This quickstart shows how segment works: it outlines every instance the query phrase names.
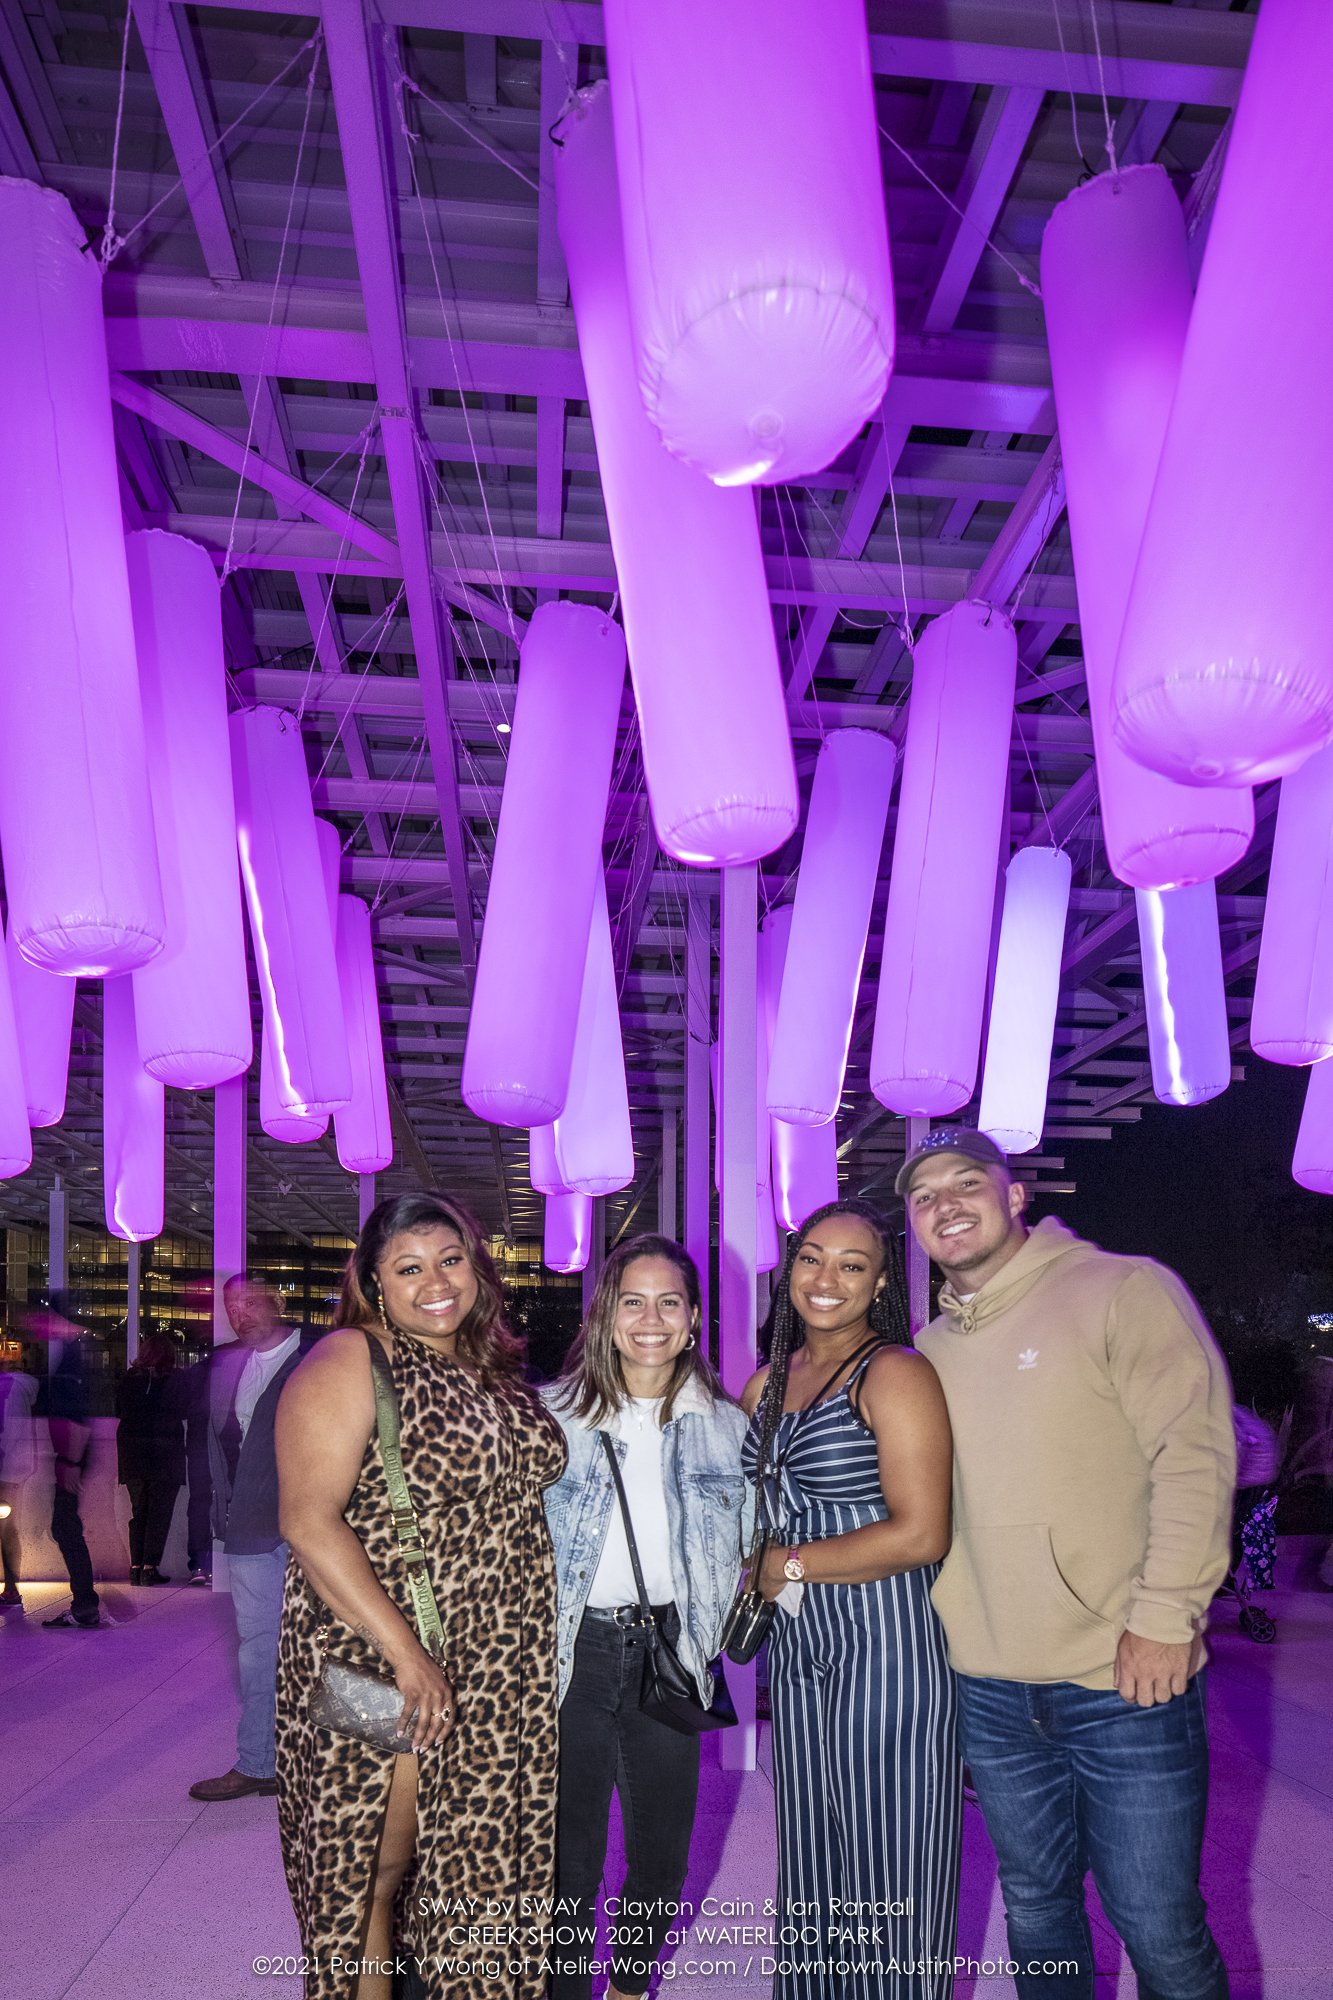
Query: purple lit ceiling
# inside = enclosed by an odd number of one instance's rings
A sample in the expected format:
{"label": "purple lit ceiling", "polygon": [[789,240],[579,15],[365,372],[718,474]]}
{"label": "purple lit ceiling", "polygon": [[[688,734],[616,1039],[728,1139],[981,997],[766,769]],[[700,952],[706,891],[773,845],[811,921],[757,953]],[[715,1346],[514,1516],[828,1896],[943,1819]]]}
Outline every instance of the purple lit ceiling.
{"label": "purple lit ceiling", "polygon": [[[317,806],[344,834],[344,887],[372,899],[399,1174],[459,1188],[497,1229],[537,1233],[524,1134],[481,1125],[462,1108],[458,1078],[501,785],[517,642],[535,606],[561,592],[609,606],[616,586],[551,192],[551,129],[571,85],[604,73],[599,5],[521,0],[324,0],[318,14],[252,0],[226,8],[134,0],[115,181],[116,255],[105,295],[126,519],[194,536],[225,561],[228,661],[236,696],[301,708]],[[891,0],[869,7],[897,300],[899,356],[883,412],[833,466],[808,483],[762,494],[762,540],[804,794],[822,726],[853,720],[901,733],[909,664],[900,626],[975,595],[1011,606],[1021,663],[1010,765],[1010,841],[1068,840],[1074,871],[1051,1095],[1036,1180],[1065,1183],[1063,1140],[1110,1136],[1151,1094],[1133,896],[1110,876],[1102,850],[1041,304],[1033,294],[1042,229],[1056,203],[1107,157],[1088,7],[1052,0]],[[605,851],[637,1150],[636,1184],[611,1203],[610,1231],[652,1218],[663,1115],[681,1104],[687,904],[713,885],[660,856],[648,816],[629,708],[622,717]],[[1163,162],[1178,183],[1200,252],[1253,15],[1205,1],[1097,0],[1118,159]],[[13,0],[0,13],[0,169],[62,189],[99,240],[108,210],[125,15],[121,8]],[[329,1144],[288,1150],[262,1135],[255,1106],[251,1221],[312,1234],[355,1228],[357,1194]],[[82,1025],[66,1122],[38,1135],[35,1171],[0,1190],[0,1221],[36,1217],[58,1169],[99,1209],[96,1008]],[[871,999],[884,921],[881,881],[839,1135],[852,1186],[887,1193],[903,1130],[868,1094]],[[1218,885],[1234,1048],[1244,1049],[1275,799],[1261,790],[1255,847]],[[210,1102],[171,1092],[168,1109],[168,1226],[207,1228]],[[767,897],[788,888],[796,848],[764,864]]]}

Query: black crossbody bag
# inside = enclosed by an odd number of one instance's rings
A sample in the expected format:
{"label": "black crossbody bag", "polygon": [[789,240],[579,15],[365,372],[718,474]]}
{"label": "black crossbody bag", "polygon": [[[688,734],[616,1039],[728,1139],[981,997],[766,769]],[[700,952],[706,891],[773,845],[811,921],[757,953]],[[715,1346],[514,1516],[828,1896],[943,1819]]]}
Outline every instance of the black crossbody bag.
{"label": "black crossbody bag", "polygon": [[[776,1530],[765,1522],[768,1513],[766,1487],[768,1477],[779,1478],[803,1418],[823,1401],[840,1374],[856,1365],[863,1355],[884,1342],[881,1335],[874,1335],[835,1368],[812,1399],[798,1415],[783,1452],[774,1460],[771,1476],[768,1472],[765,1447],[769,1442],[761,1419],[761,1447],[755,1469],[756,1504],[754,1541],[740,1583],[724,1624],[721,1641],[723,1653],[737,1666],[751,1663],[768,1635],[776,1612],[776,1602],[763,1597],[757,1581]],[[785,1371],[779,1384],[771,1371],[761,1403],[771,1393],[776,1393],[780,1402],[786,1397]]]}
{"label": "black crossbody bag", "polygon": [[631,1517],[618,1461],[610,1435],[604,1431],[598,1433],[607,1457],[622,1514],[645,1638],[645,1661],[639,1705],[643,1712],[683,1734],[697,1735],[736,1724],[737,1715],[718,1660],[708,1664],[713,1684],[712,1704],[706,1708],[700,1701],[694,1679],[680,1661],[651,1608],[644,1583]]}

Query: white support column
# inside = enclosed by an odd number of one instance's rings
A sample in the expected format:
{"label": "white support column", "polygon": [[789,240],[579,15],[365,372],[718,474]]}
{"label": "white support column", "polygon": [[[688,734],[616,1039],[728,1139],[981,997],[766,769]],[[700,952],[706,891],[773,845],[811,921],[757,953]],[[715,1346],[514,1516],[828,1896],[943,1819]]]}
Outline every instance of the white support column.
{"label": "white support column", "polygon": [[678,1229],[677,1196],[678,1166],[678,1115],[675,1109],[667,1109],[662,1112],[662,1148],[659,1181],[659,1234],[676,1241]]}
{"label": "white support column", "polygon": [[141,1245],[138,1241],[127,1242],[128,1261],[127,1282],[126,1361],[129,1366],[137,1359],[140,1341],[141,1304],[141,1274],[142,1270]]}
{"label": "white support column", "polygon": [[[720,1091],[722,1138],[719,1280],[721,1374],[730,1393],[738,1395],[756,1366],[757,1123],[757,868],[750,866],[722,871],[721,916],[721,1012]],[[719,1747],[723,1769],[754,1770],[756,1761],[755,1670],[733,1670],[729,1676],[740,1725],[724,1734]]]}
{"label": "white support column", "polygon": [[370,1214],[376,1204],[376,1175],[372,1173],[361,1173],[358,1177],[358,1228],[363,1229]]}
{"label": "white support column", "polygon": [[[49,1196],[48,1217],[48,1260],[47,1283],[48,1298],[66,1289],[68,1284],[68,1194],[60,1175],[56,1173]],[[47,1340],[47,1372],[53,1372],[58,1366],[64,1344],[56,1340]]]}
{"label": "white support column", "polygon": [[[905,1243],[909,1307],[909,1323],[913,1339],[928,1322],[930,1315],[930,1272],[929,1259],[918,1244],[909,1219],[906,1224]],[[906,1123],[906,1158],[929,1132],[929,1120],[924,1118],[907,1118]]]}
{"label": "white support column", "polygon": [[703,1340],[707,1341],[710,1319],[711,1210],[713,1179],[709,1058],[712,1035],[712,935],[711,890],[706,878],[690,882],[686,926],[684,1201],[684,1245],[699,1268],[702,1295]]}
{"label": "white support column", "polygon": [[227,1279],[245,1272],[248,1254],[247,1223],[247,1123],[248,1077],[243,1075],[217,1086],[214,1093],[214,1136],[213,1215],[214,1271],[213,1333],[214,1345],[228,1343],[235,1337],[225,1314],[223,1291]]}

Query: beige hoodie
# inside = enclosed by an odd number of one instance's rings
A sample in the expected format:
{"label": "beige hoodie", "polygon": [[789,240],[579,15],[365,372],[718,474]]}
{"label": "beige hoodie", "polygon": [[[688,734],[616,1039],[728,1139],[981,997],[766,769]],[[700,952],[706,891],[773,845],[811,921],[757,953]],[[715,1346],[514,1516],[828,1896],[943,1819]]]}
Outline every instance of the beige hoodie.
{"label": "beige hoodie", "polygon": [[918,1337],[945,1390],[954,1437],[953,1544],[933,1591],[954,1667],[963,1674],[1029,1682],[1071,1681],[1090,1688],[1111,1688],[1116,1644],[1124,1628],[1158,1642],[1186,1642],[1204,1627],[1209,1602],[1227,1567],[1234,1466],[1230,1387],[1223,1361],[1191,1295],[1175,1274],[1148,1259],[1110,1255],[1049,1217],[1037,1225],[1012,1260],[964,1304],[945,1287],[939,1317]]}

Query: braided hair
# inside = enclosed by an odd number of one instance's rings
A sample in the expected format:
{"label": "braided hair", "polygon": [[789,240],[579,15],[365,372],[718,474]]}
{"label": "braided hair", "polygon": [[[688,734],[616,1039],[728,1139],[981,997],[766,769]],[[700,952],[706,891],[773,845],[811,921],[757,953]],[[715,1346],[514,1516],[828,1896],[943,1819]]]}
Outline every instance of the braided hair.
{"label": "braided hair", "polygon": [[880,1211],[858,1198],[848,1197],[825,1205],[808,1216],[800,1229],[789,1237],[767,1322],[769,1374],[761,1401],[756,1470],[759,1479],[770,1462],[772,1449],[782,1413],[792,1352],[804,1342],[804,1325],[792,1302],[790,1283],[797,1253],[813,1229],[834,1215],[853,1215],[865,1223],[877,1238],[882,1252],[885,1283],[872,1300],[867,1319],[872,1333],[888,1344],[910,1344],[909,1306],[904,1261],[897,1237]]}

